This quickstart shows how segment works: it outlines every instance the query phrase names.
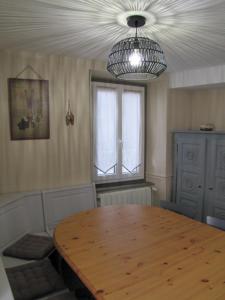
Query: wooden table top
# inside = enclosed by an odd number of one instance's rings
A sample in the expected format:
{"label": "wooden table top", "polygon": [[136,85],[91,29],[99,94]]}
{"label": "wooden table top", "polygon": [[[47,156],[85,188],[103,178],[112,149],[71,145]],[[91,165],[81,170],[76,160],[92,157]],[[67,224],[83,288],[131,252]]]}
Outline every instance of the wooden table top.
{"label": "wooden table top", "polygon": [[57,249],[76,273],[97,299],[116,300],[182,300],[186,299],[207,300],[225,300],[225,232],[216,229],[209,226],[174,213],[160,208],[135,205],[128,205],[124,206],[110,206],[91,210],[74,215],[66,219],[58,225],[55,231],[54,238]]}

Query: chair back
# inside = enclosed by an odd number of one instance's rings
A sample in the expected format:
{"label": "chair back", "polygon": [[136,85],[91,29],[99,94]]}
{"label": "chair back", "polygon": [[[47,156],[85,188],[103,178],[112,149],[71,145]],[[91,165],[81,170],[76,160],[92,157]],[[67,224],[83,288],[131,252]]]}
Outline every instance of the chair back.
{"label": "chair back", "polygon": [[195,219],[195,214],[194,210],[189,207],[185,206],[186,205],[177,204],[173,202],[165,201],[160,201],[160,207],[183,215],[192,219]]}

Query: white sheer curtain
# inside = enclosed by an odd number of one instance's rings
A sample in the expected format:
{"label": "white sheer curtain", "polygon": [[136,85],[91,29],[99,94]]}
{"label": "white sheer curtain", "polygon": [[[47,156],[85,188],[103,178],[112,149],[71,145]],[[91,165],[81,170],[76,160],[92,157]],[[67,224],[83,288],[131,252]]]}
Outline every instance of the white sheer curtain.
{"label": "white sheer curtain", "polygon": [[117,158],[117,119],[117,91],[113,89],[107,88],[97,88],[96,96],[95,109],[95,146],[96,156],[95,166],[97,169],[97,174],[106,176],[115,174],[116,170]]}
{"label": "white sheer curtain", "polygon": [[141,94],[137,92],[128,91],[124,91],[122,98],[122,139],[123,143],[122,156],[122,174],[134,174],[139,172],[139,168],[141,163],[141,107]]}
{"label": "white sheer curtain", "polygon": [[144,125],[144,112],[143,108],[144,102],[144,87],[95,82],[93,83],[94,109],[93,125],[94,143],[94,151],[93,156],[94,160],[93,167],[93,174],[96,182],[106,182],[121,181],[144,178]]}

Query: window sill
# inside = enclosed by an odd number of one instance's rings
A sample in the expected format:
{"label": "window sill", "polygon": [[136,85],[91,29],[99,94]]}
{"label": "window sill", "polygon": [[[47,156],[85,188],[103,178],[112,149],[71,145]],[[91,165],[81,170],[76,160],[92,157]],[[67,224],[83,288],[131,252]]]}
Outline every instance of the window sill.
{"label": "window sill", "polygon": [[100,193],[108,192],[116,190],[116,191],[121,190],[131,189],[132,188],[136,188],[148,186],[154,186],[154,184],[150,182],[146,182],[145,180],[134,180],[134,181],[116,182],[112,183],[108,183],[96,184],[96,192],[98,193],[102,192]]}

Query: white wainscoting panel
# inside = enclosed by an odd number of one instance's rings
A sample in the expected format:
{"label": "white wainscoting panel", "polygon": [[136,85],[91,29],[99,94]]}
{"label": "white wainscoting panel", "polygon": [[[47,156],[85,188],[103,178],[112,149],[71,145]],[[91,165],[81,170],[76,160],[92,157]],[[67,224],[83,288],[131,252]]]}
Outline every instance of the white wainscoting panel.
{"label": "white wainscoting panel", "polygon": [[26,210],[25,205],[24,198],[22,198],[17,201],[9,204],[5,207],[1,209],[0,214],[0,237],[1,235],[0,244],[0,248],[2,248],[6,246],[20,237],[29,231],[29,226],[26,214]]}
{"label": "white wainscoting panel", "polygon": [[14,300],[14,299],[9,282],[4,268],[3,263],[0,256],[0,299],[3,300]]}
{"label": "white wainscoting panel", "polygon": [[42,195],[40,191],[39,193],[30,195],[28,194],[24,196],[24,200],[26,201],[26,206],[28,214],[27,217],[29,220],[29,224],[31,227],[31,231],[36,233],[43,232],[45,229],[44,217],[43,210]]}
{"label": "white wainscoting panel", "polygon": [[88,185],[62,189],[58,190],[49,190],[43,192],[43,199],[44,211],[45,219],[46,231],[50,231],[55,228],[56,225],[63,219],[75,213],[86,210],[96,207],[96,198],[94,185],[90,184]]}
{"label": "white wainscoting panel", "polygon": [[71,214],[96,207],[96,197],[94,184],[87,184],[89,185],[79,186],[54,190],[41,191],[30,193],[21,193],[4,195],[0,195],[0,252],[2,252],[6,247],[14,242],[27,233],[38,233],[46,231],[48,232],[52,230],[56,225],[60,221]]}
{"label": "white wainscoting panel", "polygon": [[36,192],[38,193],[16,194],[11,196],[7,196],[7,199],[1,203],[0,210],[0,251],[1,251],[10,244],[12,243],[28,232],[40,232],[44,230],[43,206],[42,205],[41,192]]}

